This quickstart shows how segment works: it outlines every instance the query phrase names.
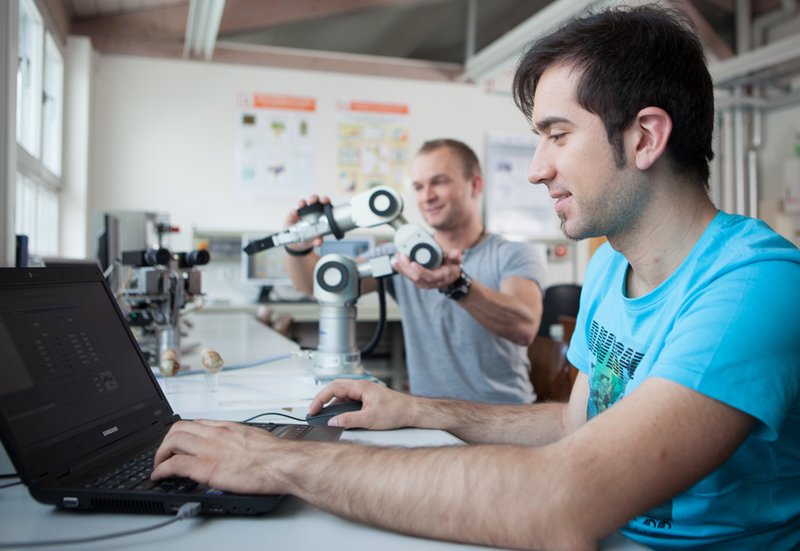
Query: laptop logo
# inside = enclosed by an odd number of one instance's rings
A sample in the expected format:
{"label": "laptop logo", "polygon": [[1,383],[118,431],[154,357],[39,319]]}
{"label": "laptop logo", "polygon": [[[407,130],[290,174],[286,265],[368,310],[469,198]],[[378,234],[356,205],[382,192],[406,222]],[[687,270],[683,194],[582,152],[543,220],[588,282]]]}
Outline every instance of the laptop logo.
{"label": "laptop logo", "polygon": [[119,430],[118,426],[114,426],[112,427],[107,429],[103,431],[102,432],[103,436],[106,437],[119,431]]}

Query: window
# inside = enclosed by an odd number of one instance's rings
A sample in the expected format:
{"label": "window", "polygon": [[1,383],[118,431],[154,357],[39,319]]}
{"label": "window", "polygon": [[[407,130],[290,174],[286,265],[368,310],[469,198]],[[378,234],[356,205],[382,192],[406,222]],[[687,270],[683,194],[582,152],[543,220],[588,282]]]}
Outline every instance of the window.
{"label": "window", "polygon": [[58,193],[47,186],[37,184],[34,180],[18,172],[16,190],[16,233],[29,236],[29,251],[42,256],[58,256],[58,230],[59,210]]}
{"label": "window", "polygon": [[40,134],[38,129],[40,121],[40,99],[42,95],[42,62],[43,30],[42,19],[31,0],[22,0],[19,5],[17,93],[17,111],[16,122],[17,142],[30,154],[35,156],[39,149],[38,138]]}
{"label": "window", "polygon": [[61,188],[62,163],[63,99],[64,66],[62,54],[53,36],[47,29],[33,0],[19,1],[16,133],[18,148],[16,195],[16,233],[29,235],[29,253],[46,256],[58,254],[58,234],[59,192]]}
{"label": "window", "polygon": [[63,112],[63,84],[64,74],[62,57],[51,35],[47,33],[45,41],[44,71],[42,104],[42,162],[47,169],[57,177],[61,177],[62,130]]}

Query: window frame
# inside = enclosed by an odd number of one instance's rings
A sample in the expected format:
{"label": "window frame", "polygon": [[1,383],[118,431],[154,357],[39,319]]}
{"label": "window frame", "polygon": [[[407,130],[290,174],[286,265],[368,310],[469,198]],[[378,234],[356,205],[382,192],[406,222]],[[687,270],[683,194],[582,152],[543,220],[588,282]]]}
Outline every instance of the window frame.
{"label": "window frame", "polygon": [[[27,233],[29,240],[29,255],[57,256],[61,248],[59,241],[59,221],[63,183],[65,60],[65,52],[58,33],[46,15],[46,6],[42,6],[40,0],[19,0],[17,24],[21,22],[23,14],[33,10],[41,32],[34,33],[39,43],[27,47],[38,59],[30,59],[34,84],[34,113],[21,113],[19,93],[22,86],[17,85],[17,124],[24,123],[23,116],[33,117],[35,137],[23,144],[19,140],[21,133],[17,128],[15,179],[13,183],[19,196],[15,201],[15,233]],[[52,108],[58,120],[47,122],[45,115]],[[54,107],[47,108],[46,101],[55,101]],[[17,52],[18,64],[22,62],[22,54]],[[19,65],[17,71],[17,83],[20,78]],[[32,143],[34,151],[27,149]]]}

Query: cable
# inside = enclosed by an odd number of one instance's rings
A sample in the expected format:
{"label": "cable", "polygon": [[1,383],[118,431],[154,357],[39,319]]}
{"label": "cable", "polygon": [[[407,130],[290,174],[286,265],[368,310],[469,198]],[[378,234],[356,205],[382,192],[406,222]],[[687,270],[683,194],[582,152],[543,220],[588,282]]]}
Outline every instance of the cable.
{"label": "cable", "polygon": [[386,323],[386,308],[385,287],[383,278],[377,278],[377,287],[379,302],[379,319],[375,331],[371,340],[361,351],[361,356],[368,356],[372,354],[379,343]]}
{"label": "cable", "polygon": [[[251,362],[224,367],[224,372],[241,369],[244,369],[261,365],[285,359],[289,359],[299,353],[288,353],[272,356]],[[205,370],[198,370],[194,371],[179,371],[174,377],[198,375],[207,373]],[[154,372],[155,376],[162,378],[164,377],[158,372]],[[301,357],[304,353],[300,353]]]}
{"label": "cable", "polygon": [[181,506],[173,517],[166,521],[136,529],[99,535],[83,538],[56,540],[45,540],[29,542],[0,542],[0,549],[64,545],[87,543],[128,536],[161,528],[180,520],[197,516],[201,510],[201,505],[197,502],[188,502]]}
{"label": "cable", "polygon": [[277,412],[264,412],[266,413],[261,413],[251,417],[240,422],[247,423],[261,417],[272,415],[283,417],[305,423],[307,419],[303,419],[286,414],[281,413]]}
{"label": "cable", "polygon": [[0,489],[3,489],[19,485],[23,484],[24,483],[21,480],[14,482],[1,485],[0,484]]}
{"label": "cable", "polygon": [[247,363],[240,364],[231,366],[225,366],[224,369],[226,371],[249,368],[285,359],[288,359],[295,355],[295,353],[286,353],[273,356]]}
{"label": "cable", "polygon": [[0,479],[18,478],[20,476],[16,473],[3,473],[5,474],[0,474]]}

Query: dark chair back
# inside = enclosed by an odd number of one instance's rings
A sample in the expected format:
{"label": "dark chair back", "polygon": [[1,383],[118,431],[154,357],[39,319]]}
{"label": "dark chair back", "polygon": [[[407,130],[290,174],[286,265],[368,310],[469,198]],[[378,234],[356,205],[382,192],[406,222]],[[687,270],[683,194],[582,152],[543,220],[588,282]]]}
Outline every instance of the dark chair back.
{"label": "dark chair back", "polygon": [[565,316],[576,317],[578,312],[580,295],[582,287],[576,284],[558,284],[547,288],[544,294],[543,305],[543,313],[538,335],[544,337],[550,337],[550,329],[552,325],[559,323],[559,316]]}
{"label": "dark chair back", "polygon": [[530,378],[537,396],[537,402],[567,402],[577,374],[576,368],[571,365],[566,358],[567,344],[550,338],[537,336],[533,343],[527,350],[531,365]]}

